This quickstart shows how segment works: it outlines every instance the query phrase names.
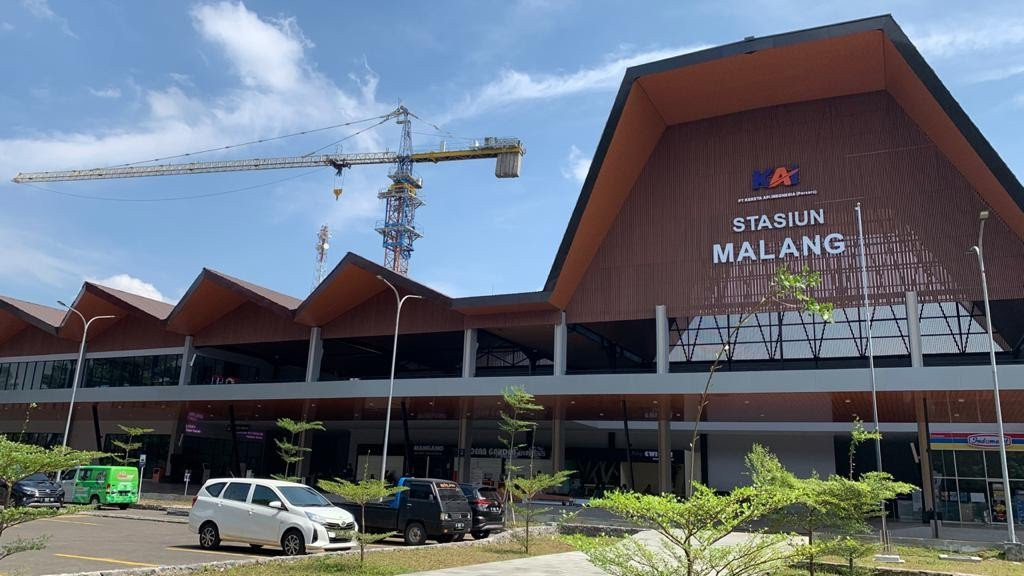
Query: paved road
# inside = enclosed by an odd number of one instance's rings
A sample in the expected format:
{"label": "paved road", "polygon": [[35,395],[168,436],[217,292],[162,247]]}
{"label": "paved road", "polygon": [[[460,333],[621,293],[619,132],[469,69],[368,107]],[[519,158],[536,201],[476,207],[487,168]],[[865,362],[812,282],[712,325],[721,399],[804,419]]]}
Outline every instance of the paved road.
{"label": "paved road", "polygon": [[121,519],[81,514],[39,520],[11,529],[5,533],[4,539],[49,535],[47,549],[20,553],[0,562],[0,572],[6,576],[34,576],[95,570],[189,564],[218,561],[231,558],[264,556],[277,554],[273,551],[255,551],[246,546],[227,546],[217,551],[206,551],[199,549],[195,537],[184,524]]}

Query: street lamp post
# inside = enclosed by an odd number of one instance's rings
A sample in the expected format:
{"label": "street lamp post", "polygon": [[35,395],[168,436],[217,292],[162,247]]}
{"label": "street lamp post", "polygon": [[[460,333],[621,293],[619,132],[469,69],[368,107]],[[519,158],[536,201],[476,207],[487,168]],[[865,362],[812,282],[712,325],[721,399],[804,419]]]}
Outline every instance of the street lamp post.
{"label": "street lamp post", "polygon": [[116,318],[116,316],[108,315],[102,315],[91,318],[87,321],[83,315],[77,310],[61,301],[57,303],[66,308],[80,317],[83,323],[83,333],[73,378],[71,398],[62,443],[63,448],[67,446],[70,427],[78,385],[84,361],[84,356],[89,326],[95,320]]}
{"label": "street lamp post", "polygon": [[410,294],[401,297],[395,286],[378,274],[376,277],[386,284],[394,293],[396,300],[396,311],[392,358],[391,363],[389,388],[386,412],[385,428],[382,455],[380,480],[384,482],[386,471],[386,461],[388,449],[392,403],[394,386],[400,316],[403,304],[408,298],[421,299],[422,296]]}
{"label": "street lamp post", "polygon": [[984,210],[979,213],[979,232],[977,245],[969,249],[976,254],[982,282],[983,296],[985,314],[989,344],[989,352],[994,391],[994,399],[999,439],[999,448],[1008,534],[1010,543],[1017,543],[1014,523],[1012,493],[1010,487],[1007,460],[1006,445],[1001,408],[1000,395],[995,350],[995,345],[993,336],[986,274],[982,248],[984,228],[985,223],[989,216],[989,210]]}
{"label": "street lamp post", "polygon": [[[859,202],[855,206],[857,221],[861,275],[864,307],[863,315],[867,324],[868,351],[873,422],[875,434],[875,452],[877,471],[882,472],[881,438],[878,411],[876,377],[873,353],[873,343],[870,308],[869,309],[868,279],[861,206]],[[880,540],[886,554],[891,553],[887,528],[887,513],[884,500],[881,504],[882,510],[881,521]]]}

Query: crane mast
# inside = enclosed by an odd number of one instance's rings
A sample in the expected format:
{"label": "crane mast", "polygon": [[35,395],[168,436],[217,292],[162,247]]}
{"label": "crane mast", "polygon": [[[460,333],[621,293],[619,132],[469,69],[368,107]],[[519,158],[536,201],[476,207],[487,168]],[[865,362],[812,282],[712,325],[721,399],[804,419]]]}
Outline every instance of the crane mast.
{"label": "crane mast", "polygon": [[[394,119],[401,128],[401,139],[398,152],[377,152],[346,154],[330,154],[183,163],[132,165],[75,170],[17,173],[12,182],[30,184],[46,182],[94,180],[277,169],[331,167],[339,174],[345,169],[363,165],[393,164],[393,168],[389,175],[390,185],[377,194],[385,203],[385,217],[374,228],[382,236],[386,268],[407,275],[414,241],[422,236],[415,226],[415,212],[424,203],[420,196],[423,181],[413,173],[413,165],[419,163],[433,163],[477,159],[496,159],[495,176],[499,178],[518,178],[525,149],[519,139],[489,137],[462,148],[449,149],[443,144],[439,150],[412,152],[411,117],[415,117],[404,105],[384,116],[384,120]],[[341,196],[338,188],[334,196]]]}

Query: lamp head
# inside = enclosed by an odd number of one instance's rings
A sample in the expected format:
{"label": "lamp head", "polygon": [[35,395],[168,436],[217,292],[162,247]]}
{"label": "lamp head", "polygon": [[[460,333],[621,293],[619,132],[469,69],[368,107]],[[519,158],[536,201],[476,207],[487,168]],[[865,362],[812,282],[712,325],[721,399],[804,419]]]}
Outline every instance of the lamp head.
{"label": "lamp head", "polygon": [[988,219],[990,214],[989,210],[981,210],[979,214],[979,221],[984,221]]}
{"label": "lamp head", "polygon": [[60,300],[58,300],[57,303],[62,306],[66,308],[71,308],[67,304]]}

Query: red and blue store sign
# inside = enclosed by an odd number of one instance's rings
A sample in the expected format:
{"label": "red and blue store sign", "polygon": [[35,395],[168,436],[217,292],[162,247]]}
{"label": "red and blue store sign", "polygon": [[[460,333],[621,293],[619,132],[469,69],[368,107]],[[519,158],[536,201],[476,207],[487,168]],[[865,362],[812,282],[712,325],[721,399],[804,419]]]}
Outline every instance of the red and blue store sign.
{"label": "red and blue store sign", "polygon": [[[930,446],[932,450],[999,450],[999,435],[995,433],[931,433],[930,438]],[[1024,451],[1024,434],[1003,434],[1007,450]]]}

